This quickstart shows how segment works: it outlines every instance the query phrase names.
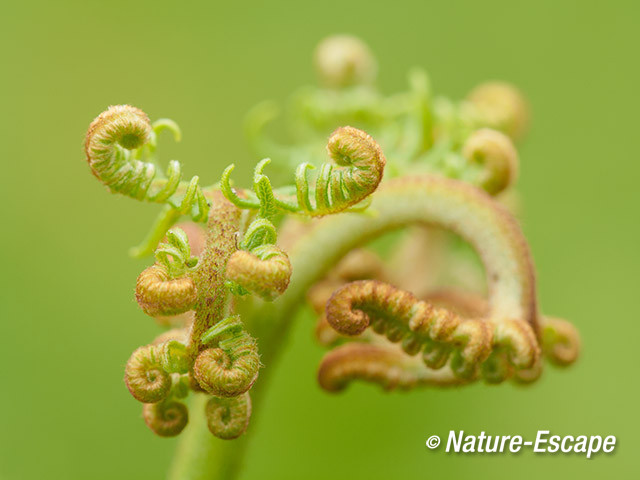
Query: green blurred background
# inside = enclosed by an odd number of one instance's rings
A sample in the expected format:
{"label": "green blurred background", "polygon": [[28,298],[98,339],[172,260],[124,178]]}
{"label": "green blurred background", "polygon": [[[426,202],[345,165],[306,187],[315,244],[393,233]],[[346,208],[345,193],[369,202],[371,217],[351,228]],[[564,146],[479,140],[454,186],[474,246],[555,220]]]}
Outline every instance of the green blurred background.
{"label": "green blurred background", "polygon": [[[91,119],[112,103],[130,103],[146,110],[152,118],[171,117],[183,127],[184,142],[163,141],[162,154],[183,160],[187,175],[198,173],[206,184],[218,179],[224,165],[234,161],[247,172],[257,160],[249,154],[242,133],[242,117],[253,104],[267,97],[282,101],[297,86],[314,82],[311,49],[326,34],[348,32],[363,37],[377,54],[381,68],[380,87],[387,92],[404,89],[406,71],[415,64],[427,67],[437,92],[459,98],[483,79],[504,79],[519,85],[531,101],[534,122],[522,150],[523,225],[537,264],[540,302],[545,312],[569,318],[580,328],[584,344],[583,359],[567,372],[550,369],[532,387],[478,385],[456,390],[384,394],[377,388],[360,384],[337,396],[326,395],[316,386],[315,371],[323,351],[311,341],[311,318],[301,318],[282,359],[261,417],[250,426],[254,434],[244,479],[531,478],[636,478],[639,467],[637,357],[639,242],[638,82],[639,8],[636,2],[537,1],[525,3],[509,1],[371,2],[199,2],[63,1],[13,2],[1,6],[0,35],[2,54],[0,144],[2,168],[1,305],[0,479],[162,479],[177,441],[158,439],[143,425],[139,404],[130,397],[121,379],[129,353],[160,331],[136,306],[132,293],[136,276],[149,262],[129,259],[126,250],[144,236],[157,208],[108,194],[90,174],[82,153],[83,135]],[[588,460],[579,455],[450,455],[425,449],[424,440],[433,433],[445,436],[450,429],[532,437],[539,428],[559,434],[617,435],[616,453]]]}

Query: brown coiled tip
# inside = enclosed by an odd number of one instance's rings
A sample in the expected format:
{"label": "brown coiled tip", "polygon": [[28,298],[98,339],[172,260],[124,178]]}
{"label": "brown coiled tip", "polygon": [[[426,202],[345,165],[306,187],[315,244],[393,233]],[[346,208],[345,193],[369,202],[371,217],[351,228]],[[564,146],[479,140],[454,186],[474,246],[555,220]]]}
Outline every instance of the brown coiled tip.
{"label": "brown coiled tip", "polygon": [[509,319],[505,319],[500,321],[496,322],[494,334],[495,336],[495,343],[508,351],[508,358],[512,365],[517,369],[530,369],[538,362],[541,354],[541,350],[536,336],[530,324],[522,320]]}
{"label": "brown coiled tip", "polygon": [[268,301],[272,301],[285,292],[288,287],[292,271],[292,266],[286,253],[274,245],[266,245],[255,249],[259,252],[260,257],[251,252],[241,250],[235,251],[226,264],[226,274],[227,278],[237,283],[249,291]]}
{"label": "brown coiled tip", "polygon": [[462,378],[469,378],[474,377],[478,366],[488,358],[492,351],[493,334],[491,326],[485,321],[479,320],[465,320],[456,329],[454,336],[455,340],[461,343],[462,348],[456,352],[452,360],[452,369],[456,375]]}
{"label": "brown coiled tip", "polygon": [[141,109],[128,105],[116,105],[110,107],[93,120],[89,127],[85,139],[85,152],[87,160],[91,163],[94,159],[107,152],[107,147],[115,142],[127,149],[136,149],[148,141],[151,131],[151,124],[148,117]]}
{"label": "brown coiled tip", "polygon": [[514,380],[519,383],[524,385],[533,383],[540,377],[543,371],[543,361],[539,357],[535,364],[531,367],[526,369],[522,369],[515,371],[514,376]]}
{"label": "brown coiled tip", "polygon": [[249,393],[245,393],[237,397],[227,398],[212,397],[205,406],[205,413],[207,420],[207,425],[212,434],[221,439],[228,440],[237,438],[243,434],[246,430],[251,416],[252,408],[251,399]]}
{"label": "brown coiled tip", "polygon": [[360,282],[352,282],[336,290],[327,302],[325,312],[328,323],[337,331],[345,335],[355,336],[360,334],[370,325],[370,317],[363,311],[358,309],[358,299],[361,297],[365,298],[370,295],[371,285],[371,281],[364,281]]}
{"label": "brown coiled tip", "polygon": [[125,372],[125,384],[134,398],[143,403],[155,403],[160,401],[167,397],[171,388],[171,379],[169,374],[163,369],[160,354],[156,346],[148,345],[139,348],[134,351],[126,365]]}
{"label": "brown coiled tip", "polygon": [[181,314],[193,308],[197,299],[197,291],[193,279],[188,276],[172,279],[171,280],[165,267],[156,264],[144,270],[137,279],[135,296],[138,303],[146,314],[154,317],[159,316],[168,316]]}
{"label": "brown coiled tip", "polygon": [[358,165],[367,164],[371,164],[374,168],[375,173],[381,177],[386,164],[386,160],[381,148],[375,140],[365,132],[359,129],[349,126],[344,126],[338,128],[331,134],[327,143],[327,151],[330,157],[339,165],[346,166],[354,164]]}
{"label": "brown coiled tip", "polygon": [[248,391],[253,385],[257,378],[260,365],[259,358],[256,350],[234,358],[219,348],[211,348],[203,351],[197,356],[193,369],[195,377],[202,388],[210,394],[220,397],[235,397]]}
{"label": "brown coiled tip", "polygon": [[148,427],[157,435],[163,437],[171,437],[179,435],[187,424],[189,419],[188,411],[185,405],[180,402],[174,401],[163,401],[163,402],[152,404],[145,404],[143,407],[143,418]]}

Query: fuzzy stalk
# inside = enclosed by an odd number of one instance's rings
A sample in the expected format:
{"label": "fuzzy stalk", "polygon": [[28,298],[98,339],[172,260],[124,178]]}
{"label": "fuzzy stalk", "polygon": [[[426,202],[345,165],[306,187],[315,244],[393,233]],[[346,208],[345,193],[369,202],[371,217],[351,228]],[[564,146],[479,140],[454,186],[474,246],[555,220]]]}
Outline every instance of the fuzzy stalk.
{"label": "fuzzy stalk", "polygon": [[233,253],[237,250],[236,241],[240,226],[241,211],[225,199],[220,193],[216,191],[214,203],[211,208],[207,228],[206,244],[197,269],[193,276],[198,296],[195,306],[195,318],[189,336],[188,353],[192,359],[205,347],[201,343],[201,337],[206,331],[229,315],[229,303],[230,295],[225,285],[226,278],[225,271],[227,262]]}
{"label": "fuzzy stalk", "polygon": [[[192,275],[198,292],[198,297],[195,307],[195,318],[189,333],[188,350],[189,355],[193,360],[206,346],[201,343],[201,337],[208,329],[228,316],[230,309],[230,295],[225,285],[225,272],[227,261],[236,250],[236,239],[239,231],[241,214],[239,209],[225,199],[220,192],[214,192],[215,197],[208,221],[206,242],[197,271]],[[204,412],[209,396],[199,393],[194,395],[190,403],[191,419],[181,438],[168,478],[177,480],[214,479],[232,479],[236,477],[244,449],[244,437],[234,441],[220,440],[212,435],[208,428]]]}

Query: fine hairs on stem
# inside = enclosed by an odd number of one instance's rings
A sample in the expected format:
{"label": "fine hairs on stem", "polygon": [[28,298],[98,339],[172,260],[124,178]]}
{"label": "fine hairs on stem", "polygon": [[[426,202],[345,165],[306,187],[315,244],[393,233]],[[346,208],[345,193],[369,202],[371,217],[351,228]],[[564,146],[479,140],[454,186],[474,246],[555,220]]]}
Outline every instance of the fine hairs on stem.
{"label": "fine hairs on stem", "polygon": [[[142,416],[149,429],[162,438],[182,434],[169,479],[237,479],[251,429],[251,413],[260,410],[270,374],[297,313],[308,304],[317,315],[316,337],[328,349],[316,373],[320,387],[330,393],[342,392],[353,381],[375,382],[385,390],[463,386],[480,380],[493,385],[509,380],[531,383],[543,373],[545,361],[564,368],[577,360],[580,352],[580,335],[570,322],[541,314],[536,293],[536,278],[531,253],[517,220],[518,142],[528,126],[528,105],[516,87],[499,81],[481,84],[460,101],[434,95],[428,73],[417,68],[409,73],[407,90],[386,96],[376,88],[377,61],[364,41],[346,34],[323,39],[313,57],[321,86],[296,91],[282,119],[274,102],[260,104],[248,114],[246,128],[249,143],[258,158],[251,183],[246,189],[233,184],[234,163],[221,172],[209,172],[211,184],[203,187],[197,175],[183,181],[182,164],[172,159],[163,172],[157,146],[163,129],[182,139],[178,124],[165,118],[151,123],[144,111],[126,104],[109,107],[89,125],[84,150],[91,173],[111,192],[163,206],[146,239],[130,253],[137,257],[155,256],[136,281],[135,298],[142,311],[168,330],[147,345],[136,348],[126,365],[124,381],[132,396],[142,404]],[[278,140],[267,133],[270,122],[285,121],[297,141]],[[374,239],[387,234],[392,255],[383,254]],[[478,261],[467,254],[469,247],[477,253]],[[184,216],[193,223],[178,223]]]}

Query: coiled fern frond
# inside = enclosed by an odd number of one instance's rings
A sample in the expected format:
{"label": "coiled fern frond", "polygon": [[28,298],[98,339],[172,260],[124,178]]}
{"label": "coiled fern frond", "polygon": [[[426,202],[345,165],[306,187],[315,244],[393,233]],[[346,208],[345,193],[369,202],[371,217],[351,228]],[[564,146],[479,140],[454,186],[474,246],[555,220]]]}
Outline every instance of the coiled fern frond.
{"label": "coiled fern frond", "polygon": [[[112,106],[96,118],[89,127],[85,141],[85,150],[86,158],[94,175],[112,191],[140,200],[167,204],[181,213],[190,215],[194,221],[201,222],[206,220],[209,210],[209,206],[199,184],[199,179],[196,175],[188,182],[182,182],[181,163],[175,160],[170,161],[165,176],[159,175],[157,166],[154,162],[138,159],[135,151],[148,144],[155,135],[151,124],[146,114],[137,108],[127,105]],[[177,131],[173,122],[163,121],[156,126],[157,131],[167,128]]]}
{"label": "coiled fern frond", "polygon": [[283,197],[275,193],[267,176],[262,173],[265,166],[270,163],[270,159],[265,159],[258,163],[254,175],[253,193],[245,192],[245,198],[239,196],[232,187],[230,176],[235,166],[231,165],[225,169],[219,186],[226,198],[239,208],[257,210],[260,217],[269,218],[281,211],[304,214],[313,217],[338,213],[351,208],[357,209],[376,189],[382,179],[386,160],[378,144],[367,133],[352,127],[340,127],[328,139],[327,150],[334,163],[323,163],[315,180],[309,178],[309,170],[316,169],[313,165],[306,162],[299,165],[296,171],[295,199]]}
{"label": "coiled fern frond", "polygon": [[194,368],[195,377],[202,388],[211,394],[220,397],[235,397],[248,391],[257,378],[260,365],[259,356],[255,340],[244,330],[244,326],[238,316],[232,316],[220,321],[201,336],[202,345],[212,346],[200,352],[195,361]]}
{"label": "coiled fern frond", "polygon": [[311,201],[309,183],[307,172],[314,167],[307,163],[300,164],[296,172],[296,188],[299,207],[307,214],[311,216],[320,216],[340,212],[359,203],[375,191],[382,179],[386,160],[378,144],[367,133],[352,127],[341,127],[334,132],[329,139],[327,146],[327,152],[336,164],[326,163],[322,165],[315,182],[315,204]]}

